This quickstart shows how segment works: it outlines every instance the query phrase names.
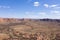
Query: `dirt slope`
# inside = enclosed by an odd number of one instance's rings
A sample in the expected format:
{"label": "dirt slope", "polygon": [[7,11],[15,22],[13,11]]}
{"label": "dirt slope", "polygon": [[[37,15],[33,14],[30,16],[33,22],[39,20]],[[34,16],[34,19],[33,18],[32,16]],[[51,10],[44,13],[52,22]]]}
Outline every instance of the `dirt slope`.
{"label": "dirt slope", "polygon": [[[0,35],[2,34],[5,35],[5,37],[4,36],[0,36],[1,37],[3,38],[1,40],[60,40],[60,19],[16,19],[16,18],[0,18]],[[8,38],[9,35],[9,38]],[[5,38],[6,37],[6,39]],[[6,35],[5,34],[6,34]],[[6,36],[7,36],[7,37]]]}

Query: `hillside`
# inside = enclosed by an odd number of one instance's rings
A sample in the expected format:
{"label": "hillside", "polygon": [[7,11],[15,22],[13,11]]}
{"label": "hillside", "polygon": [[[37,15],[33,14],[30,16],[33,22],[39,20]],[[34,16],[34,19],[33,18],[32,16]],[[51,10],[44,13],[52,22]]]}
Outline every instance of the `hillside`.
{"label": "hillside", "polygon": [[[5,38],[4,36],[0,36],[1,40],[60,40],[60,19],[24,19],[10,18],[0,18],[0,34],[5,35]],[[7,38],[6,36],[7,34]],[[1,39],[1,37],[2,37],[2,38]]]}

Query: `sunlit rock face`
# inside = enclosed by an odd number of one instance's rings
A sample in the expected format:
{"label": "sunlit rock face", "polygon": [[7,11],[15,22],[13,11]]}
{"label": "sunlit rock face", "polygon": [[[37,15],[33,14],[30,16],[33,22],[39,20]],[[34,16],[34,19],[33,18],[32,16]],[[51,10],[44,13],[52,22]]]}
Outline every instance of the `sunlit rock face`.
{"label": "sunlit rock face", "polygon": [[0,40],[2,40],[6,39],[7,40],[9,38],[10,38],[8,34],[0,33]]}
{"label": "sunlit rock face", "polygon": [[18,22],[19,20],[15,18],[0,18],[0,23],[12,22]]}
{"label": "sunlit rock face", "polygon": [[0,18],[0,22],[4,22],[4,19],[2,18]]}

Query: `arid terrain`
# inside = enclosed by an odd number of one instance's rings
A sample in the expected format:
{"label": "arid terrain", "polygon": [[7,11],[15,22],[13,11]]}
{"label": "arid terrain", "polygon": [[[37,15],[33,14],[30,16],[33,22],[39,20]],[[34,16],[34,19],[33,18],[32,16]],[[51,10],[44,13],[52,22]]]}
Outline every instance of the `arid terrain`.
{"label": "arid terrain", "polygon": [[0,40],[60,40],[60,19],[25,19],[11,18],[0,18]]}

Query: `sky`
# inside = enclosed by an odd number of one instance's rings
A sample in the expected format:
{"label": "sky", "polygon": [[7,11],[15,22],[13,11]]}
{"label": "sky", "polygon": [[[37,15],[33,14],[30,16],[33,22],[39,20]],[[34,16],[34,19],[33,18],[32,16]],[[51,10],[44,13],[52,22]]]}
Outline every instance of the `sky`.
{"label": "sky", "polygon": [[0,0],[0,17],[7,18],[34,18],[38,19],[45,18],[56,19],[60,19],[60,0]]}

